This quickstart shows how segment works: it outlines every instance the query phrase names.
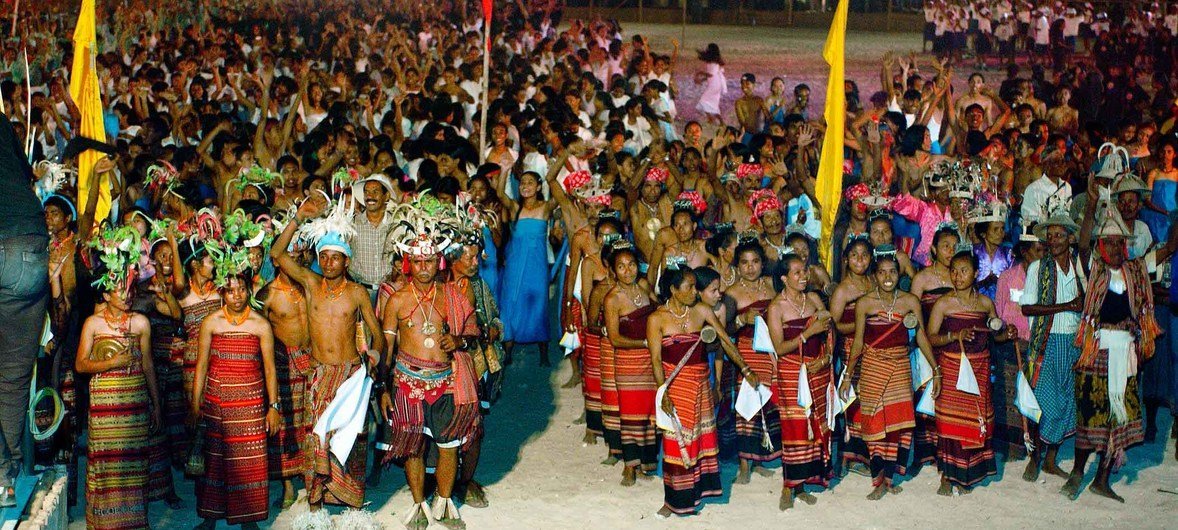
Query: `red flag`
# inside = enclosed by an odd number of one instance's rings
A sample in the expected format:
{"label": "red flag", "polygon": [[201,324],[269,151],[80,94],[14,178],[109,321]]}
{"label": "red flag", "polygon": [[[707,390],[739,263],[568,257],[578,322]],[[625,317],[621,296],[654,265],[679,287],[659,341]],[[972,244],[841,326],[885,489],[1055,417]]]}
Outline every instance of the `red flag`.
{"label": "red flag", "polygon": [[490,35],[489,31],[493,12],[493,0],[482,0],[483,15],[484,21],[484,30],[486,51],[489,53],[491,46]]}
{"label": "red flag", "polygon": [[483,11],[484,23],[489,23],[492,16],[492,10],[493,0],[483,0],[482,3]]}

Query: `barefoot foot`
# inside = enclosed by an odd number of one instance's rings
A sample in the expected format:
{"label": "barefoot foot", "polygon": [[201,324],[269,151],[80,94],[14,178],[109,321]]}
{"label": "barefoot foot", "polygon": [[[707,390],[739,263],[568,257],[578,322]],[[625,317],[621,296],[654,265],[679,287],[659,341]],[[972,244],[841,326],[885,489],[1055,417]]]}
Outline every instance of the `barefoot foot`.
{"label": "barefoot foot", "polygon": [[1069,498],[1070,500],[1074,501],[1079,498],[1082,476],[1074,476],[1069,478],[1068,480],[1060,489],[1060,493]]}
{"label": "barefoot foot", "polygon": [[629,487],[634,485],[636,481],[636,477],[637,471],[635,467],[626,466],[623,471],[623,476],[620,484],[625,487]]}
{"label": "barefoot foot", "polygon": [[892,485],[888,487],[888,493],[893,494],[891,495],[896,495],[902,492],[903,490],[904,489],[900,486],[896,485]]}
{"label": "barefoot foot", "polygon": [[747,467],[743,467],[738,470],[738,474],[732,483],[740,485],[749,484],[751,480],[751,472]]}
{"label": "barefoot foot", "polygon": [[815,505],[817,501],[817,497],[812,494],[803,490],[799,490],[795,492],[795,498],[803,502],[808,505]]}
{"label": "barefoot foot", "polygon": [[783,488],[779,501],[779,511],[786,511],[794,507],[794,496],[792,490],[788,488]]}
{"label": "barefoot foot", "polygon": [[489,505],[484,488],[477,482],[472,480],[465,486],[465,493],[463,501],[464,506],[475,508],[487,508]]}
{"label": "barefoot foot", "polygon": [[1050,461],[1046,461],[1043,466],[1043,471],[1049,474],[1057,476],[1061,478],[1069,479],[1070,475],[1059,467],[1056,463]]}
{"label": "barefoot foot", "polygon": [[866,498],[869,500],[875,501],[880,499],[886,495],[888,491],[888,486],[881,484],[876,486],[870,494],[868,494]]}
{"label": "barefoot foot", "polygon": [[942,478],[938,489],[936,493],[941,496],[952,496],[952,487],[948,480],[944,478]]}
{"label": "barefoot foot", "polygon": [[1036,458],[1032,455],[1029,460],[1022,476],[1024,481],[1033,482],[1039,479],[1040,469]]}
{"label": "barefoot foot", "polygon": [[617,464],[620,460],[616,456],[610,455],[604,460],[600,462],[601,465],[608,466],[613,466]]}
{"label": "barefoot foot", "polygon": [[1109,485],[1095,482],[1089,486],[1088,490],[1093,493],[1100,496],[1115,500],[1121,503],[1125,502],[1124,498],[1115,493]]}
{"label": "barefoot foot", "polygon": [[574,371],[566,382],[561,385],[561,388],[564,389],[575,388],[581,384],[581,375],[579,371]]}
{"label": "barefoot foot", "polygon": [[861,462],[852,462],[847,468],[848,471],[855,474],[867,477],[870,477],[870,469],[866,465]]}
{"label": "barefoot foot", "polygon": [[666,519],[670,518],[674,514],[668,506],[664,506],[656,513],[656,517],[660,519]]}
{"label": "barefoot foot", "polygon": [[596,434],[588,430],[587,429],[583,438],[583,444],[590,445],[597,445],[597,438]]}

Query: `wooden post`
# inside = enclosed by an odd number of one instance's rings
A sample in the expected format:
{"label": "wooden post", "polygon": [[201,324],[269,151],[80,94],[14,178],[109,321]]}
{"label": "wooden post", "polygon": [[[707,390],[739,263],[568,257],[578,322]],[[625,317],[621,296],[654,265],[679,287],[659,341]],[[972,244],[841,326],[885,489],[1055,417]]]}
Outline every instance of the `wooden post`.
{"label": "wooden post", "polygon": [[490,62],[489,57],[491,49],[491,34],[490,29],[492,21],[490,17],[484,16],[483,54],[482,75],[481,105],[480,119],[479,142],[478,152],[480,164],[485,163],[487,151],[486,139],[488,135],[487,126],[488,121],[489,73]]}

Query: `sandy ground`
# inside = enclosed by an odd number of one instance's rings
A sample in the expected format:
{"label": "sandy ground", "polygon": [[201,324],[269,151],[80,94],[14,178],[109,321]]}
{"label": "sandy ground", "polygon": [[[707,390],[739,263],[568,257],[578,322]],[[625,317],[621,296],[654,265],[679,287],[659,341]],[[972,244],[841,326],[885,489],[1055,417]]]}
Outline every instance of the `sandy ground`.
{"label": "sandy ground", "polygon": [[[1174,461],[1172,440],[1129,450],[1129,465],[1115,476],[1115,488],[1127,499],[1124,505],[1086,493],[1073,503],[1057,493],[1063,481],[1053,476],[1035,484],[1021,481],[1022,462],[1011,463],[1001,468],[1001,475],[967,497],[943,498],[935,495],[938,477],[931,468],[904,482],[904,492],[873,503],[863,498],[871,490],[869,479],[852,475],[819,494],[817,506],[800,505],[786,514],[776,510],[782,479],[754,475],[751,485],[726,488],[725,497],[706,503],[700,515],[663,522],[652,517],[663,501],[661,481],[641,481],[629,489],[619,485],[621,467],[603,467],[604,446],[582,446],[583,426],[573,424],[583,408],[580,389],[558,389],[568,376],[567,362],[555,371],[539,368],[534,350],[529,350],[509,369],[502,399],[487,420],[487,437],[478,478],[487,485],[492,508],[462,510],[470,529],[518,529],[522,524],[534,528],[745,528],[767,525],[802,525],[808,528],[1107,528],[1178,528],[1178,495],[1157,492],[1158,488],[1178,488],[1178,462]],[[762,94],[772,76],[785,75],[789,89],[797,82],[808,82],[813,89],[812,115],[820,115],[827,71],[820,55],[826,31],[723,27],[689,27],[677,78],[684,92],[678,104],[682,115],[691,118],[697,93],[689,78],[699,64],[691,51],[713,41],[719,43],[728,64],[730,101],[737,96],[739,74],[750,70],[763,80]],[[864,97],[878,88],[878,60],[885,49],[918,50],[920,35],[856,34],[848,38],[848,77],[859,81]],[[380,487],[368,492],[369,507],[389,529],[397,529],[412,501],[399,469],[391,469]],[[185,529],[197,524],[192,483],[177,476],[179,491],[187,506],[175,512],[156,502],[149,516],[154,528]],[[634,26],[627,31],[648,34],[655,48],[668,49],[670,38],[679,38],[679,26]],[[272,517],[263,527],[286,529],[305,508],[305,502]],[[72,529],[85,529],[83,511],[75,508]],[[729,461],[722,467],[726,486],[735,473],[735,465]],[[270,495],[276,500],[282,491],[274,483]],[[1094,471],[1089,471],[1084,486],[1091,482]],[[1070,445],[1061,452],[1070,460]],[[731,103],[727,103],[726,118],[731,116]]]}

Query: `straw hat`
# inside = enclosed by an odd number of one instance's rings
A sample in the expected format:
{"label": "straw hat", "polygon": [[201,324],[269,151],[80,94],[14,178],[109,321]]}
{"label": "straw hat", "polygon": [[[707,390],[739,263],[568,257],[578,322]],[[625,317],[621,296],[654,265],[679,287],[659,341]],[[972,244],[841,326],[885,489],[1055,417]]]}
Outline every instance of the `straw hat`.
{"label": "straw hat", "polygon": [[1053,226],[1063,227],[1071,234],[1076,234],[1079,230],[1079,226],[1063,211],[1053,214],[1046,219],[1037,223],[1034,227],[1033,232],[1035,236],[1041,241],[1046,241],[1046,234],[1048,227]]}

